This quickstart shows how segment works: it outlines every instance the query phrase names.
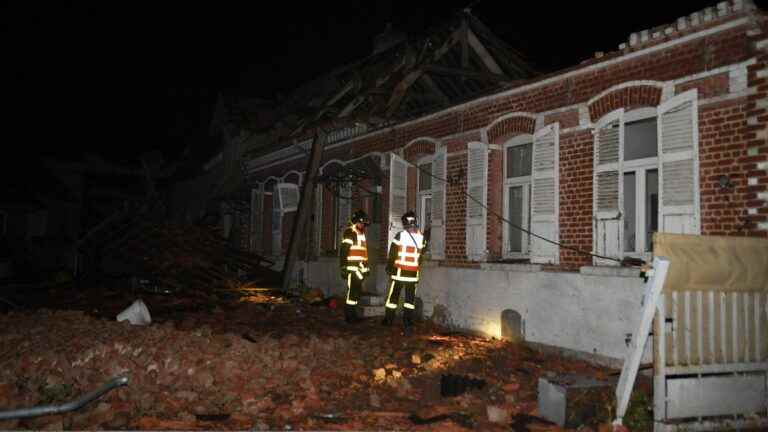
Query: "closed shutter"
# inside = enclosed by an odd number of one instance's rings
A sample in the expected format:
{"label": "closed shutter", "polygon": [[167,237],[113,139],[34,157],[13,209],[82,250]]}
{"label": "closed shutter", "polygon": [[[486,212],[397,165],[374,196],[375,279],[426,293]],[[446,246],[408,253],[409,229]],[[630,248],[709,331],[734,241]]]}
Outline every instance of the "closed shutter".
{"label": "closed shutter", "polygon": [[[619,109],[608,114],[598,122],[595,130],[594,147],[593,209],[595,222],[594,236],[595,254],[618,258],[621,254],[623,241],[622,218],[623,201],[622,178],[622,171],[624,139],[624,109]],[[614,261],[595,258],[595,265],[615,265]]]}
{"label": "closed shutter", "polygon": [[391,243],[397,233],[402,230],[402,224],[401,217],[407,210],[407,162],[395,154],[390,154],[390,160],[389,183],[389,218],[388,245]]}
{"label": "closed shutter", "polygon": [[258,253],[262,251],[263,215],[263,186],[260,184],[258,188],[252,189],[251,196],[251,222],[250,229],[251,233],[250,237],[251,243],[250,248],[252,252]]}
{"label": "closed shutter", "polygon": [[659,190],[659,230],[666,233],[700,234],[699,211],[698,138],[698,120],[697,91],[694,89],[673,97],[658,107],[658,118]]}
{"label": "closed shutter", "polygon": [[282,215],[280,199],[280,194],[278,191],[274,191],[272,195],[273,200],[272,213],[272,242],[271,253],[274,255],[278,255],[282,253]]}
{"label": "closed shutter", "polygon": [[[558,222],[559,206],[559,124],[555,123],[544,128],[534,134],[531,177],[531,229],[533,233],[554,241],[558,241],[559,235],[559,226]],[[555,244],[548,242],[536,237],[531,237],[530,259],[531,263],[547,263],[556,264],[559,260],[559,247]]]}
{"label": "closed shutter", "polygon": [[469,260],[478,261],[483,259],[485,255],[486,239],[486,211],[485,207],[486,203],[488,154],[487,144],[479,142],[469,142],[468,147],[467,190],[467,216],[466,242],[467,256]]}
{"label": "closed shutter", "polygon": [[431,186],[432,184],[431,215],[431,225],[429,249],[432,259],[444,259],[445,225],[445,212],[446,180],[447,153],[445,145],[437,148],[431,167],[432,173]]}
{"label": "closed shutter", "polygon": [[351,186],[349,182],[345,182],[340,184],[338,191],[339,194],[338,223],[337,229],[339,241],[338,247],[339,247],[342,235],[341,235],[348,225],[351,215],[351,208],[352,202],[351,197],[352,195],[351,190]]}
{"label": "closed shutter", "polygon": [[280,210],[284,213],[295,211],[297,210],[299,202],[299,189],[298,185],[291,183],[277,183],[277,189],[280,196],[279,200],[281,205]]}

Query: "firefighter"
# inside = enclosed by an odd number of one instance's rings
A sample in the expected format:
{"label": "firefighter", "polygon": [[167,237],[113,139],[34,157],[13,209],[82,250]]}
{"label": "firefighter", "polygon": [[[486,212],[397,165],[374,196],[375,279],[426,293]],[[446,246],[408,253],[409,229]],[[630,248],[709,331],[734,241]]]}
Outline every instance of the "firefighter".
{"label": "firefighter", "polygon": [[385,305],[386,309],[383,325],[389,326],[393,323],[401,290],[405,289],[405,294],[403,306],[403,322],[405,333],[410,334],[416,307],[415,296],[420,273],[419,268],[426,245],[424,236],[419,230],[416,215],[413,211],[408,211],[402,217],[403,230],[396,234],[390,246],[386,268],[387,272],[390,276],[390,283]]}
{"label": "firefighter", "polygon": [[368,265],[367,246],[365,234],[365,227],[370,224],[368,216],[363,210],[356,210],[350,218],[350,225],[343,233],[340,254],[340,274],[347,286],[347,290],[345,302],[345,319],[347,323],[353,323],[357,321],[356,309],[362,290],[363,282],[370,272]]}

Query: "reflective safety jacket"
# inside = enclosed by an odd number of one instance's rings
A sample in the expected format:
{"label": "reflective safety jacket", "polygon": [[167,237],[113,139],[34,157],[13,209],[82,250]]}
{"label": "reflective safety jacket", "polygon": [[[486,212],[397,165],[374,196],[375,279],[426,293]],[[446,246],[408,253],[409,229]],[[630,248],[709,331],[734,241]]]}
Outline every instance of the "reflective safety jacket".
{"label": "reflective safety jacket", "polygon": [[393,280],[408,282],[418,282],[419,278],[419,266],[421,254],[425,247],[424,235],[421,232],[411,233],[405,230],[395,235],[390,247],[388,258],[387,269]]}
{"label": "reflective safety jacket", "polygon": [[355,274],[359,279],[363,279],[364,275],[370,271],[368,264],[367,244],[365,234],[357,230],[356,226],[352,225],[344,231],[342,239],[340,259],[340,263],[341,269]]}

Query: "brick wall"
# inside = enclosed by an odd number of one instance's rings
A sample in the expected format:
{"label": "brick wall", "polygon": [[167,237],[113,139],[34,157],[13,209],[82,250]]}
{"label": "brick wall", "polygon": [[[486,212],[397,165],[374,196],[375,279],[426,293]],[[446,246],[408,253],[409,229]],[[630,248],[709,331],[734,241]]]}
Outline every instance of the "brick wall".
{"label": "brick wall", "polygon": [[[716,17],[693,28],[689,26],[631,44],[621,51],[539,79],[519,89],[480,99],[439,113],[373,133],[326,152],[324,160],[354,158],[370,152],[386,152],[401,148],[418,137],[429,136],[448,144],[448,176],[457,180],[447,186],[446,215],[446,265],[467,265],[465,253],[466,171],[466,142],[480,139],[480,131],[492,124],[485,132],[490,143],[504,142],[517,129],[533,130],[534,119],[523,116],[493,123],[498,118],[513,112],[544,113],[539,126],[558,121],[563,132],[560,138],[560,230],[562,243],[587,251],[592,251],[592,135],[584,121],[593,121],[617,107],[658,106],[664,82],[676,80],[673,91],[678,93],[694,87],[699,90],[702,210],[702,229],[705,234],[737,234],[765,236],[768,231],[768,155],[766,102],[766,52],[767,48],[765,17],[761,15],[751,21],[649,52],[636,51],[728,21]],[[727,72],[707,76],[707,71],[740,63],[756,57],[758,62],[748,68],[748,86],[753,95],[734,97],[715,103],[706,99],[728,97],[733,81]],[[493,150],[489,156],[489,205],[494,211],[501,212],[501,152]],[[491,216],[488,221],[487,240],[492,259],[501,255],[501,224]],[[591,264],[589,256],[561,247],[561,264],[568,268]],[[388,178],[383,178],[381,242],[387,239]],[[714,188],[714,180],[725,172],[729,173],[735,189],[727,193]],[[266,169],[263,176],[277,175],[304,163],[299,161]],[[609,92],[586,106],[587,102],[611,88],[632,81],[642,82]],[[419,151],[420,143],[406,147],[406,157]],[[410,195],[415,196],[415,175],[411,180]],[[585,109],[589,117],[580,119],[580,109]],[[415,200],[409,200],[409,206],[415,207]],[[727,19],[734,19],[744,15],[736,14]]]}
{"label": "brick wall", "polygon": [[[714,235],[743,235],[747,233],[746,219],[747,213],[745,204],[748,195],[747,174],[743,161],[747,154],[746,144],[743,138],[747,118],[743,99],[701,109],[699,115],[699,127],[700,131],[699,142],[699,164],[701,199],[701,226],[703,234]],[[733,187],[720,188],[719,182],[720,176],[727,176]]]}
{"label": "brick wall", "polygon": [[465,193],[467,184],[466,172],[467,166],[467,154],[466,152],[457,154],[449,154],[447,158],[447,175],[449,179],[456,179],[447,185],[446,194],[446,222],[445,245],[445,256],[447,261],[466,261],[466,224],[466,197]]}
{"label": "brick wall", "polygon": [[[592,241],[592,207],[593,141],[592,134],[588,131],[579,132],[561,135],[559,143],[560,149],[560,206],[559,215],[560,241],[564,244],[588,252],[593,250]],[[563,266],[569,268],[577,268],[582,265],[591,265],[591,257],[565,248],[560,248],[560,259]]]}

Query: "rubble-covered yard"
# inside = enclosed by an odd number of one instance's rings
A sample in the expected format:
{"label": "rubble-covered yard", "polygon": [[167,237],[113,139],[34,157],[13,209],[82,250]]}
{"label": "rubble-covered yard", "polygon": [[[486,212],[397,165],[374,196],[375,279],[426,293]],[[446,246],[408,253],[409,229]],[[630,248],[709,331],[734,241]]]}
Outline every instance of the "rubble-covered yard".
{"label": "rubble-covered yard", "polygon": [[[383,328],[375,318],[353,325],[345,324],[341,311],[318,299],[280,296],[264,289],[241,287],[237,292],[221,291],[191,295],[142,294],[152,314],[153,323],[145,327],[116,322],[114,317],[137,297],[128,290],[104,289],[99,296],[62,288],[45,297],[47,309],[28,309],[0,314],[0,410],[66,402],[95,389],[116,376],[129,376],[129,385],[114,390],[81,409],[66,414],[0,422],[0,429],[160,429],[379,430],[383,429],[440,430],[558,430],[537,418],[537,381],[547,373],[577,373],[608,380],[616,372],[502,341],[453,333],[425,321],[418,324],[413,335],[403,336],[400,327]],[[464,375],[486,381],[484,386],[453,397],[441,397],[441,375]],[[71,310],[52,310],[53,303]]]}

